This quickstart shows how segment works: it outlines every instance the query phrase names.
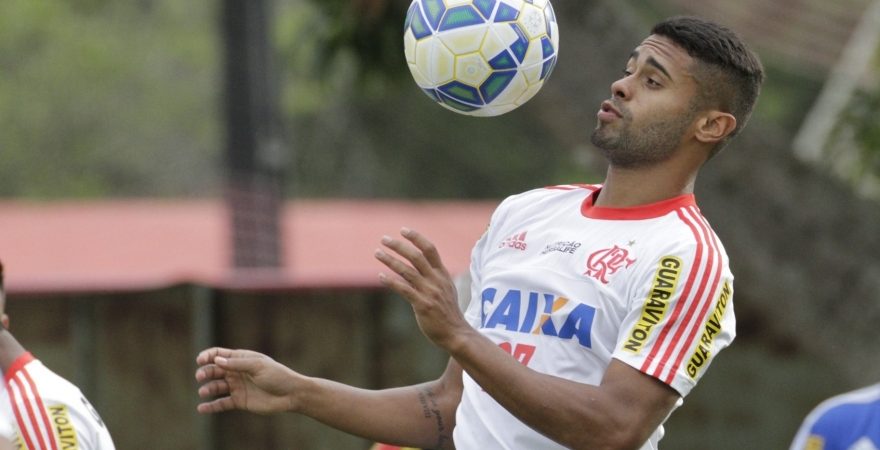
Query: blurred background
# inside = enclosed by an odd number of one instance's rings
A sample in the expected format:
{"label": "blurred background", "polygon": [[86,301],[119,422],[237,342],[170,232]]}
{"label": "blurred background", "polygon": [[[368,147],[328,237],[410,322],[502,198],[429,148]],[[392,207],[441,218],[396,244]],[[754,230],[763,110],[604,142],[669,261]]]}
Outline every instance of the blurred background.
{"label": "blurred background", "polygon": [[673,14],[698,14],[735,28],[762,57],[768,76],[754,116],[742,135],[705,167],[697,186],[697,201],[728,249],[734,274],[738,337],[667,423],[666,449],[786,449],[800,421],[822,398],[880,380],[875,324],[880,323],[880,55],[880,2],[873,0],[746,0],[554,1],[561,32],[560,59],[550,80],[529,104],[491,120],[460,116],[434,105],[414,84],[403,58],[402,31],[408,0],[7,0],[0,3],[0,256],[5,263],[12,331],[47,366],[79,385],[103,416],[119,449],[366,449],[370,444],[295,415],[265,417],[235,413],[203,418],[196,414],[195,354],[214,344],[259,350],[304,373],[373,388],[420,382],[439,376],[447,358],[423,339],[405,303],[379,288],[370,256],[380,237],[407,225],[434,236],[451,269],[460,274],[494,206],[507,195],[543,185],[602,181],[605,163],[588,144],[596,110],[630,54],[656,21]]}

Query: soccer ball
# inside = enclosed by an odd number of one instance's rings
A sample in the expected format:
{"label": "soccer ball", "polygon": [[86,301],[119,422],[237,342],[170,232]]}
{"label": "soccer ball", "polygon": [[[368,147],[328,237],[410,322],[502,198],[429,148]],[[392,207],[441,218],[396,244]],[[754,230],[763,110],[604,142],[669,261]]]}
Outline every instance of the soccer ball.
{"label": "soccer ball", "polygon": [[554,12],[549,0],[413,0],[407,14],[404,30],[404,49],[407,62],[416,83],[427,96],[444,107],[458,113],[474,116],[496,116],[510,111],[522,105],[536,94],[550,75],[556,63],[559,45],[559,30]]}

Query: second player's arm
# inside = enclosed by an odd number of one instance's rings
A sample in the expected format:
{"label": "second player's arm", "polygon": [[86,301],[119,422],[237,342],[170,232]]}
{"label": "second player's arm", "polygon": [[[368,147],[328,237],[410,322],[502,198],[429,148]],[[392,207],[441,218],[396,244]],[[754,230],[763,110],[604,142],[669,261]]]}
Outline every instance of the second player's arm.
{"label": "second player's arm", "polygon": [[378,442],[421,448],[452,449],[452,433],[455,423],[455,411],[461,397],[461,367],[452,359],[440,379],[416,385],[377,391],[361,389],[323,379],[312,379],[310,387],[301,394],[302,406],[301,413],[335,428]]}
{"label": "second player's arm", "polygon": [[294,412],[305,415],[342,431],[374,441],[415,447],[444,449],[452,447],[452,432],[455,422],[455,411],[461,396],[461,367],[451,358],[442,376],[437,380],[412,386],[381,390],[362,389],[324,379],[304,376],[276,362],[267,356],[245,350],[233,350],[216,348],[202,352],[197,359],[200,367],[196,374],[197,380],[202,384],[199,395],[208,399],[199,405],[198,410],[203,413],[213,413],[236,409],[260,413]]}

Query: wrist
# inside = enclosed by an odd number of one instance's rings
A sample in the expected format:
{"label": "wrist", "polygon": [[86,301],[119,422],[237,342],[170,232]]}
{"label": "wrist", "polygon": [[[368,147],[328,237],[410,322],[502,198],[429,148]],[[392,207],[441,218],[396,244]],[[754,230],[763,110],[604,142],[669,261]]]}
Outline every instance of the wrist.
{"label": "wrist", "polygon": [[479,332],[470,326],[466,326],[460,330],[453,333],[447,338],[442,347],[452,356],[460,355],[467,352],[468,346],[476,340],[482,338]]}
{"label": "wrist", "polygon": [[308,377],[296,372],[292,371],[291,382],[286,397],[288,404],[288,411],[309,416],[311,411],[314,407],[315,403],[312,399],[321,399],[323,394],[324,386],[322,386],[322,379],[318,378]]}

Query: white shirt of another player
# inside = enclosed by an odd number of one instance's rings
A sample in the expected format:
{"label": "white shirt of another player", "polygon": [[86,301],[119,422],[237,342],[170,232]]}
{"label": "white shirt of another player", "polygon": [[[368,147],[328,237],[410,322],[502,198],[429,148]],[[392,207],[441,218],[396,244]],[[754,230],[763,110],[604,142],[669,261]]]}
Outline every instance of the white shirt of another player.
{"label": "white shirt of another player", "polygon": [[0,434],[14,443],[19,449],[30,450],[114,450],[115,448],[109,433],[100,417],[76,386],[51,371],[28,352],[15,361],[4,376],[5,389],[0,394]]}
{"label": "white shirt of another player", "polygon": [[[600,186],[561,186],[534,190],[506,199],[494,213],[488,230],[473,249],[471,271],[472,284],[471,301],[465,315],[472,326],[533,370],[590,385],[598,385],[613,357],[669,385],[684,397],[700,379],[712,358],[733,340],[735,323],[732,307],[732,278],[724,249],[696,206],[690,194],[640,208],[601,208],[592,206],[593,195]],[[458,449],[559,449],[564,448],[533,430],[506,411],[465,373],[463,397],[458,409],[454,439]],[[641,449],[656,449],[664,429],[660,426]]]}

